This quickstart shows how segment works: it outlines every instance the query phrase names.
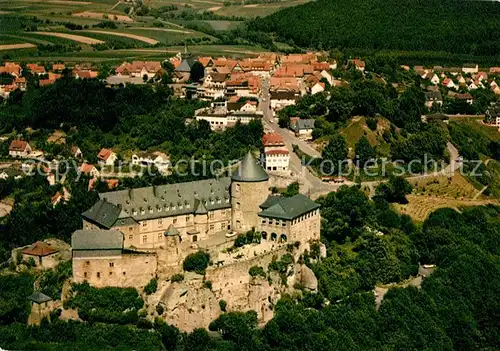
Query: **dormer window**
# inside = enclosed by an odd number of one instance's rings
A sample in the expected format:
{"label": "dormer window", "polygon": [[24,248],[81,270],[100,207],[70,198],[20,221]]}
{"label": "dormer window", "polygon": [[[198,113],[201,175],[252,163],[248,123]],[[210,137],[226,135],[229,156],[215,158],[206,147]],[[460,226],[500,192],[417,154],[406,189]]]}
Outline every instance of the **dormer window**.
{"label": "dormer window", "polygon": [[157,212],[161,212],[162,210],[163,209],[159,206],[156,207],[157,211]]}
{"label": "dormer window", "polygon": [[167,205],[164,206],[165,210],[165,211],[169,211],[169,206]]}
{"label": "dormer window", "polygon": [[136,209],[132,209],[133,215],[137,215],[137,213],[138,213]]}
{"label": "dormer window", "polygon": [[148,202],[147,199],[148,198],[144,198],[143,200],[146,204]]}
{"label": "dormer window", "polygon": [[153,208],[150,207],[149,209],[149,213],[152,214],[153,212]]}
{"label": "dormer window", "polygon": [[145,209],[141,208],[141,214],[144,215],[145,213]]}

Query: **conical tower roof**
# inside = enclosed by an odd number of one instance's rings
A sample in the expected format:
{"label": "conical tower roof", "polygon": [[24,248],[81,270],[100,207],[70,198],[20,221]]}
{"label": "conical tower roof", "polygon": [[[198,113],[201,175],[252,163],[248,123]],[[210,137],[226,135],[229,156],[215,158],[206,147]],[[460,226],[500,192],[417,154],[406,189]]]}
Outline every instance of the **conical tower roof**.
{"label": "conical tower roof", "polygon": [[243,159],[236,173],[232,176],[232,180],[242,182],[259,182],[268,180],[268,175],[262,167],[257,162],[250,151],[249,151]]}

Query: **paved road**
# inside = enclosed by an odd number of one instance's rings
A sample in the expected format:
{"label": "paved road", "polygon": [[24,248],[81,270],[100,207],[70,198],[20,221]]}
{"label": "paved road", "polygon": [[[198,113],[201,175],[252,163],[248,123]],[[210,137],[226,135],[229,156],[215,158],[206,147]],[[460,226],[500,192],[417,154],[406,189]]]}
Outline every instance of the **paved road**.
{"label": "paved road", "polygon": [[[323,182],[309,171],[302,163],[298,156],[294,153],[292,145],[295,144],[305,153],[314,157],[321,157],[321,154],[307,143],[297,137],[289,131],[278,126],[275,122],[270,107],[269,80],[263,77],[261,96],[259,106],[263,112],[264,128],[279,134],[283,137],[286,146],[290,153],[290,162],[289,167],[293,176],[298,176],[301,181],[301,193],[308,194],[314,199],[333,191],[337,191],[340,186],[345,185],[353,185],[353,182],[348,182],[341,184],[335,184]],[[440,171],[408,177],[408,180],[422,179],[439,175],[452,175],[455,171],[460,169],[461,163],[458,161],[459,153],[455,146],[448,142],[447,147],[450,157],[450,164]],[[387,179],[374,181],[364,182],[361,183],[362,188],[367,187],[370,189],[370,193],[374,194],[374,190],[379,184],[387,181]]]}

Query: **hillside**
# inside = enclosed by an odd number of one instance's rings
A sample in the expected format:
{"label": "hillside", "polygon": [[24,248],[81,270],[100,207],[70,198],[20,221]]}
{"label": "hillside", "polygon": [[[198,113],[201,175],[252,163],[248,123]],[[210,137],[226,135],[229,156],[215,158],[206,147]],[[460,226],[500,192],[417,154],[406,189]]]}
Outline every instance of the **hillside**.
{"label": "hillside", "polygon": [[248,24],[250,30],[276,34],[276,40],[295,44],[305,48],[327,49],[338,48],[379,49],[422,51],[443,51],[460,54],[481,55],[496,55],[500,50],[500,4],[495,2],[439,0],[320,0],[281,10],[264,18],[258,18]]}

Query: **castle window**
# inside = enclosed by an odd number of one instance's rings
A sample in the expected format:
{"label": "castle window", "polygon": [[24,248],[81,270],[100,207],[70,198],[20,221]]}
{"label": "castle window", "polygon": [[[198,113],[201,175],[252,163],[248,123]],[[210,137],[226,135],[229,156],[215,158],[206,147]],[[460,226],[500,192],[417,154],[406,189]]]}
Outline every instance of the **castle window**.
{"label": "castle window", "polygon": [[198,241],[197,240],[197,235],[193,235],[192,240],[194,242]]}
{"label": "castle window", "polygon": [[176,224],[177,222],[177,218],[173,218],[173,224]]}
{"label": "castle window", "polygon": [[143,227],[146,227],[147,226],[147,222],[145,221],[143,221],[142,224]]}
{"label": "castle window", "polygon": [[209,212],[209,219],[214,219],[215,215],[216,214],[212,211],[213,212]]}
{"label": "castle window", "polygon": [[212,224],[210,224],[209,229],[211,231],[215,230],[214,229],[214,225]]}
{"label": "castle window", "polygon": [[226,222],[221,222],[221,230],[223,230],[227,229],[227,225]]}
{"label": "castle window", "polygon": [[282,221],[282,225],[284,228],[287,224],[287,222],[286,221]]}
{"label": "castle window", "polygon": [[100,272],[97,272],[97,278],[100,278]]}
{"label": "castle window", "polygon": [[110,277],[112,274],[113,276],[113,272],[109,272]]}
{"label": "castle window", "polygon": [[133,235],[130,235],[128,236],[129,240],[133,240]]}
{"label": "castle window", "polygon": [[159,220],[157,221],[159,225],[162,225],[163,223],[163,219],[159,218],[161,219],[157,219]]}
{"label": "castle window", "polygon": [[143,244],[147,243],[147,235],[143,235],[142,238],[142,242]]}
{"label": "castle window", "polygon": [[236,204],[236,209],[240,209],[240,204],[238,201]]}
{"label": "castle window", "polygon": [[162,235],[160,232],[158,235],[158,241],[161,241],[162,239]]}
{"label": "castle window", "polygon": [[266,218],[262,218],[261,222],[262,224],[266,224],[267,221]]}
{"label": "castle window", "polygon": [[114,267],[114,262],[110,262],[109,265],[109,267]]}
{"label": "castle window", "polygon": [[240,184],[236,184],[235,188],[236,190],[236,192],[240,192]]}
{"label": "castle window", "polygon": [[90,261],[86,261],[85,263],[87,266],[90,265]]}
{"label": "castle window", "polygon": [[126,272],[121,273],[125,276],[126,274]]}
{"label": "castle window", "polygon": [[84,272],[84,278],[87,278],[88,274],[87,272]]}
{"label": "castle window", "polygon": [[187,223],[188,222],[190,221],[190,215],[186,215],[185,219]]}

